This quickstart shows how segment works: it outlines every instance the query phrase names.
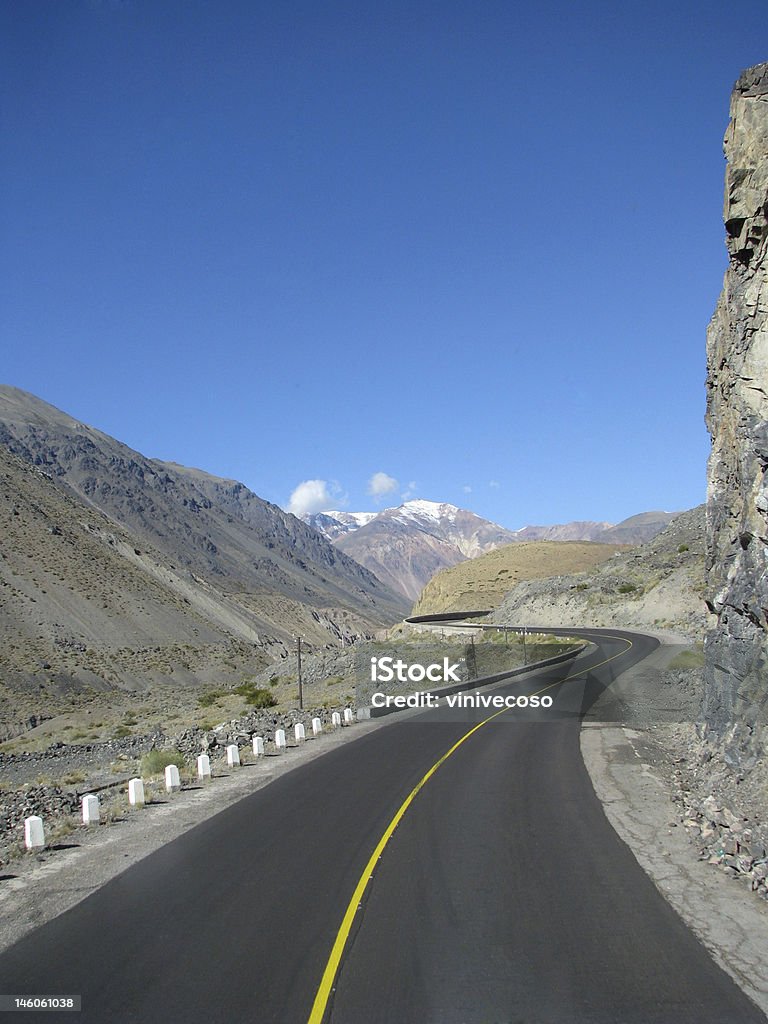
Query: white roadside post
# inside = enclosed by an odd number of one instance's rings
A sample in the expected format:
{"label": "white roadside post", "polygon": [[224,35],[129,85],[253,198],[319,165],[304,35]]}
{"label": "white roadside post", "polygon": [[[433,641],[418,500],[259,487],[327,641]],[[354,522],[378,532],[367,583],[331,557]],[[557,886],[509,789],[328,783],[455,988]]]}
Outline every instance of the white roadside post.
{"label": "white roadside post", "polygon": [[227,746],[226,750],[227,760],[228,767],[240,766],[240,761],[239,750],[238,745],[232,744]]}
{"label": "white roadside post", "polygon": [[305,727],[303,723],[296,723],[294,727],[295,739],[298,745],[305,741],[306,737]]}
{"label": "white roadside post", "polygon": [[35,849],[40,849],[45,847],[45,837],[42,817],[35,815],[25,818],[25,845],[27,850],[31,851]]}
{"label": "white roadside post", "polygon": [[252,742],[253,752],[256,757],[263,757],[265,752],[264,751],[264,739],[260,736],[254,736]]}
{"label": "white roadside post", "polygon": [[200,754],[197,759],[197,767],[198,777],[202,780],[210,779],[212,775],[209,755],[205,754]]}
{"label": "white roadside post", "polygon": [[181,786],[180,776],[178,767],[174,764],[171,764],[165,767],[165,779],[166,789],[169,794],[180,790]]}
{"label": "white roadside post", "polygon": [[340,727],[342,723],[341,716],[337,710],[332,713],[332,726],[335,728]]}
{"label": "white roadside post", "polygon": [[134,778],[129,781],[128,788],[129,804],[132,806],[138,806],[140,807],[145,805],[145,790],[142,778]]}
{"label": "white roadside post", "polygon": [[82,820],[85,825],[99,824],[100,820],[100,809],[98,797],[92,794],[82,797]]}
{"label": "white roadside post", "polygon": [[320,719],[316,717],[312,719],[312,728],[313,734],[316,738],[322,731],[322,723]]}
{"label": "white roadside post", "polygon": [[285,732],[282,728],[275,731],[274,742],[275,746],[278,752],[285,749],[287,745]]}
{"label": "white roadside post", "polygon": [[354,718],[351,708],[344,708],[344,725],[347,726],[353,724]]}

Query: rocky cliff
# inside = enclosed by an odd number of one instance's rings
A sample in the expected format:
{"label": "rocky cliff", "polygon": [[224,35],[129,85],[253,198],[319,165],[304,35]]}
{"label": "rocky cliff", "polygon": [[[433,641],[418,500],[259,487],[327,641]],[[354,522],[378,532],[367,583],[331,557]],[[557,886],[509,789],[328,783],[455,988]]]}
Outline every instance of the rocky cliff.
{"label": "rocky cliff", "polygon": [[748,764],[768,742],[768,452],[768,262],[766,258],[768,199],[768,63],[746,70],[735,84],[724,146],[727,160],[724,213],[729,264],[718,304],[707,334],[708,379],[707,424],[713,441],[708,470],[708,538],[707,571],[708,604],[713,616],[706,644],[705,717],[708,725],[725,739],[727,757],[735,764]]}

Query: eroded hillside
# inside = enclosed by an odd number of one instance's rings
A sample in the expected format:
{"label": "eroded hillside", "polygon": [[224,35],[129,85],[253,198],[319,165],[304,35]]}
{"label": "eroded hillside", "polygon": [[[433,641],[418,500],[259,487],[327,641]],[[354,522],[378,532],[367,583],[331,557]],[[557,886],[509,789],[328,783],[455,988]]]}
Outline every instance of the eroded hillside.
{"label": "eroded hillside", "polygon": [[440,572],[427,584],[414,607],[413,614],[428,614],[433,612],[496,608],[514,585],[523,581],[549,577],[555,574],[581,572],[601,563],[623,549],[621,546],[580,541],[529,541],[506,545],[479,557]]}
{"label": "eroded hillside", "polygon": [[674,630],[697,639],[703,638],[706,616],[704,594],[705,505],[678,516],[650,542],[618,553],[591,571],[583,574],[560,574],[551,578],[522,582],[509,592],[494,614],[495,621],[517,624],[612,626]]}

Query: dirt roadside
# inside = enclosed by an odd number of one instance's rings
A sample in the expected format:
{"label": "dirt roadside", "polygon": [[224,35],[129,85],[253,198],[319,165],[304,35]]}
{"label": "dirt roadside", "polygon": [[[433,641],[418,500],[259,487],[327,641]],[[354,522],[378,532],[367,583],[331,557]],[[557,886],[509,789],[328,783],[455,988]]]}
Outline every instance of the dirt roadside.
{"label": "dirt roadside", "polygon": [[[612,826],[663,895],[701,941],[718,964],[729,973],[752,1000],[768,1015],[768,964],[763,953],[768,947],[768,903],[754,894],[738,878],[730,876],[700,857],[699,847],[683,825],[680,801],[675,799],[659,737],[663,730],[655,730],[646,722],[643,728],[629,727],[619,722],[585,721],[581,734],[582,755],[597,795]],[[622,689],[628,694],[655,673],[662,673],[678,648],[676,637],[663,633],[661,646],[652,656],[620,677]]]}
{"label": "dirt roadside", "polygon": [[210,782],[191,786],[138,810],[131,810],[109,827],[89,828],[83,825],[53,847],[6,865],[0,878],[0,952],[31,931],[69,909],[139,860],[283,774],[305,764],[341,744],[351,742],[385,725],[387,719],[375,719],[324,732],[317,739],[309,738],[300,746],[290,746],[283,754],[272,754],[237,768],[220,768]]}

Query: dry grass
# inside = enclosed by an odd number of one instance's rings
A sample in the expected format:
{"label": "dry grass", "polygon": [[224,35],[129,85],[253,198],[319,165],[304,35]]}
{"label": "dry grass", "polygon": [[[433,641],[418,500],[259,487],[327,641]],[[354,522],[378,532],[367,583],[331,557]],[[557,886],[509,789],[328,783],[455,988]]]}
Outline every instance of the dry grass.
{"label": "dry grass", "polygon": [[428,583],[413,610],[413,614],[427,614],[432,612],[496,608],[509,590],[520,581],[584,572],[606,561],[619,551],[626,550],[626,546],[577,541],[568,542],[538,541],[510,544],[442,571]]}

